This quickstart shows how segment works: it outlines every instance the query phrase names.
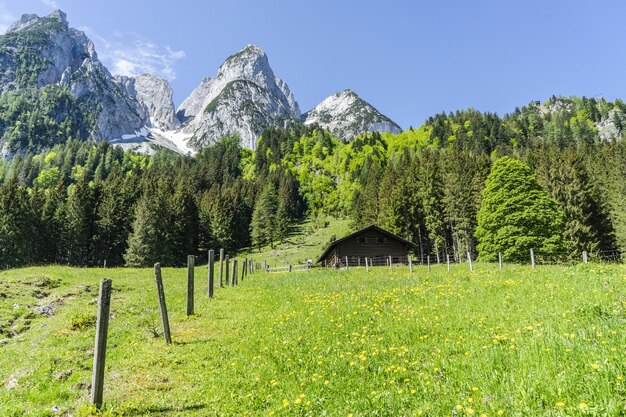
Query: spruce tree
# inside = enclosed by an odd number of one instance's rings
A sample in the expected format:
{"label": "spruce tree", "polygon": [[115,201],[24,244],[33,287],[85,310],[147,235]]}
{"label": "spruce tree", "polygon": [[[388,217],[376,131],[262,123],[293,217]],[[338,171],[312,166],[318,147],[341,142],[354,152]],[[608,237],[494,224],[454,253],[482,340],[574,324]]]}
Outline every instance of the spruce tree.
{"label": "spruce tree", "polygon": [[166,217],[160,201],[150,193],[145,193],[139,200],[135,210],[135,215],[132,228],[133,230],[128,239],[128,247],[124,256],[126,265],[134,267],[140,267],[149,266],[157,262],[162,262],[167,264],[167,260],[163,260],[166,245],[165,238],[164,225],[163,221]]}
{"label": "spruce tree", "polygon": [[68,262],[73,265],[84,266],[94,263],[93,256],[98,257],[93,251],[93,238],[95,230],[95,223],[96,219],[95,214],[97,207],[99,196],[99,184],[93,187],[84,179],[78,182],[71,190],[67,203],[66,219]]}
{"label": "spruce tree", "polygon": [[275,228],[278,205],[278,201],[273,184],[269,183],[263,190],[258,200],[253,212],[251,225],[250,225],[252,244],[260,248],[262,245],[269,244],[273,248],[277,236]]}

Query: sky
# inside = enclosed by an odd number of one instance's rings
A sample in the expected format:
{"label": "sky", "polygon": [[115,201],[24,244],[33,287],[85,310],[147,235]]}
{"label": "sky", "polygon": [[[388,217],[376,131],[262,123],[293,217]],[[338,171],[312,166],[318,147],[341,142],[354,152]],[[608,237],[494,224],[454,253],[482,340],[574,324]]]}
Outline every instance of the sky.
{"label": "sky", "polygon": [[307,111],[333,93],[350,88],[404,128],[417,127],[434,114],[469,108],[503,115],[534,100],[544,101],[553,95],[616,98],[626,99],[625,67],[626,61],[626,2],[622,0],[520,0],[377,1],[363,0],[320,0],[307,2],[291,0],[174,0],[0,0],[0,31],[4,30],[24,12],[45,15],[58,7],[66,12],[71,26],[83,30],[93,40],[100,58],[111,72],[129,75],[151,72],[170,80],[177,107],[206,76],[213,76],[226,58],[249,44],[255,44],[265,49],[274,72],[287,82],[303,111]]}

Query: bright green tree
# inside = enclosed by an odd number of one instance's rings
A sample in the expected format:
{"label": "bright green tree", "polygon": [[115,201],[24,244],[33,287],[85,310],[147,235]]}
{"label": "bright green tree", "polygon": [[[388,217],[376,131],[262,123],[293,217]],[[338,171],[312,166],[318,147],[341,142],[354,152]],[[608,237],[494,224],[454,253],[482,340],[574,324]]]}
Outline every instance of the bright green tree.
{"label": "bright green tree", "polygon": [[495,162],[486,181],[481,206],[477,216],[478,224],[475,235],[478,242],[477,248],[481,260],[490,261],[496,260],[500,251],[506,260],[516,262],[529,260],[529,252],[531,248],[540,256],[555,256],[564,249],[563,230],[563,215],[559,210],[557,204],[538,183],[530,168],[523,162],[504,156]]}

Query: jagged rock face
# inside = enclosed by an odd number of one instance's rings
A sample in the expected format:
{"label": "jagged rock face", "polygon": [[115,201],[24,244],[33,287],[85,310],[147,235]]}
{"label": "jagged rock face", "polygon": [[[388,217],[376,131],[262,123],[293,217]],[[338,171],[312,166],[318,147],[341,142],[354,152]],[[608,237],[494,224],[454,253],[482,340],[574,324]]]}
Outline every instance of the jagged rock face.
{"label": "jagged rock face", "polygon": [[256,46],[250,45],[227,59],[214,78],[206,79],[197,87],[191,95],[178,109],[178,118],[183,124],[184,131],[193,135],[190,143],[196,149],[219,140],[224,135],[239,133],[242,146],[253,149],[256,147],[256,140],[267,126],[283,124],[300,117],[300,110],[293,95],[284,81],[274,75],[264,51]]}
{"label": "jagged rock face", "polygon": [[310,111],[304,114],[302,118],[305,124],[316,124],[328,130],[334,135],[347,141],[360,134],[369,133],[376,131],[394,133],[394,134],[401,133],[401,128],[394,122],[386,116],[381,113],[351,90],[344,90],[327,98]]}
{"label": "jagged rock face", "polygon": [[211,86],[211,79],[208,77],[203,80],[181,104],[177,110],[176,117],[182,123],[189,121],[201,111],[204,100],[209,93]]}
{"label": "jagged rock face", "polygon": [[168,81],[154,75],[148,74],[143,74],[135,77],[116,76],[116,80],[123,86],[127,94],[135,99],[142,105],[149,116],[150,126],[163,130],[173,130],[177,126],[174,107],[172,90]]}
{"label": "jagged rock face", "polygon": [[615,141],[620,139],[622,135],[623,126],[626,126],[626,115],[618,109],[613,109],[608,112],[608,117],[605,119],[595,124],[600,140],[605,141]]}
{"label": "jagged rock face", "polygon": [[0,87],[3,93],[7,91],[41,87],[52,84],[67,86],[71,92],[85,108],[92,112],[93,120],[90,140],[113,139],[141,128],[148,120],[146,110],[132,97],[128,96],[98,59],[93,43],[87,38],[83,32],[69,27],[65,14],[58,10],[45,17],[39,17],[35,15],[25,15],[8,29],[5,35],[0,36]]}

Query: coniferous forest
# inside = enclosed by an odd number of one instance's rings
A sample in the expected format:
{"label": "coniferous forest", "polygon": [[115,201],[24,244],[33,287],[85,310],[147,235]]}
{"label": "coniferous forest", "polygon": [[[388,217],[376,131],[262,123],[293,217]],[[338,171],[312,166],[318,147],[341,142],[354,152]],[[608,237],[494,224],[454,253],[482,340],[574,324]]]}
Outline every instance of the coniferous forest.
{"label": "coniferous forest", "polygon": [[[399,134],[371,133],[343,142],[316,126],[294,125],[290,129],[268,128],[258,141],[256,151],[241,148],[237,137],[226,137],[190,157],[160,149],[149,155],[127,152],[105,142],[69,141],[61,144],[41,138],[28,138],[28,142],[58,144],[19,153],[9,160],[0,160],[0,268],[53,263],[76,265],[143,266],[159,261],[166,266],[183,264],[187,254],[200,254],[210,248],[224,248],[229,251],[283,242],[293,223],[308,216],[321,228],[329,217],[351,217],[355,228],[375,223],[416,243],[416,255],[463,257],[468,250],[484,260],[492,260],[501,251],[511,260],[521,260],[531,246],[541,255],[571,260],[585,250],[597,254],[617,254],[626,252],[626,143],[623,138],[607,139],[600,136],[596,124],[611,114],[623,114],[626,106],[622,101],[553,97],[542,109],[533,103],[504,116],[470,110],[432,116],[420,128],[411,128]],[[21,130],[46,134],[50,129],[39,129],[34,117]],[[622,131],[622,119],[614,117],[615,130]],[[514,212],[527,213],[515,220]]]}

